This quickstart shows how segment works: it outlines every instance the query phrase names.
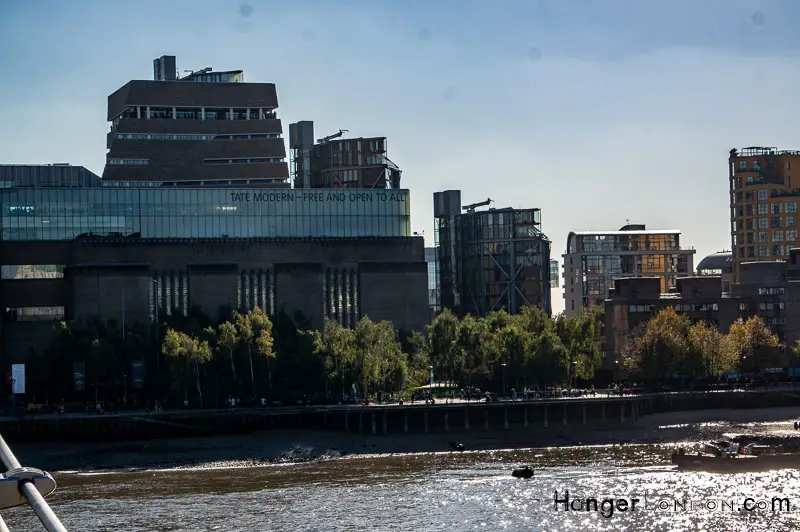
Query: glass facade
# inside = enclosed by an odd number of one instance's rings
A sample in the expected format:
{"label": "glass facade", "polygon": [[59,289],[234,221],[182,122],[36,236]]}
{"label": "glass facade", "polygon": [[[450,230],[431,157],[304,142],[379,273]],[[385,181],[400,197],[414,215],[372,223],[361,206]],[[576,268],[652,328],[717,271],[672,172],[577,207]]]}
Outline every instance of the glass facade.
{"label": "glass facade", "polygon": [[505,310],[510,313],[518,313],[523,306],[535,306],[550,312],[550,242],[540,230],[540,209],[497,209],[437,218],[436,237],[438,252],[442,307],[448,307],[461,314],[484,316],[495,310]]}
{"label": "glass facade", "polygon": [[144,238],[339,237],[410,237],[410,198],[407,190],[388,191],[367,189],[333,190],[285,190],[230,188],[157,188],[93,187],[55,188],[12,188],[0,189],[2,240],[69,240],[81,236],[132,236]]}

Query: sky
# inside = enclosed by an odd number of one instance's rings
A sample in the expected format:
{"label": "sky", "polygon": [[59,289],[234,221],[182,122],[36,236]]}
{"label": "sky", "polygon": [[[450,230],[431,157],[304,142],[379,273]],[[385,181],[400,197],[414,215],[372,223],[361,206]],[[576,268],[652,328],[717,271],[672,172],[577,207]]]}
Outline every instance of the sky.
{"label": "sky", "polygon": [[[389,157],[403,169],[403,187],[411,190],[412,228],[433,244],[432,192],[460,188],[464,204],[493,198],[495,207],[540,207],[544,231],[552,241],[553,257],[561,259],[569,231],[617,229],[627,222],[647,224],[648,229],[680,229],[683,245],[697,248],[695,264],[706,255],[730,247],[727,169],[728,150],[752,145],[800,149],[796,95],[800,80],[800,34],[796,31],[800,2],[771,0],[305,0],[227,2],[214,0],[110,2],[92,0],[0,2],[0,165],[69,162],[102,174],[105,157],[107,96],[131,79],[152,79],[152,59],[176,54],[179,69],[244,69],[246,81],[275,82],[286,136],[289,122],[314,120],[317,137],[347,128],[350,136],[387,136]],[[553,296],[554,312],[564,308],[560,289]]]}

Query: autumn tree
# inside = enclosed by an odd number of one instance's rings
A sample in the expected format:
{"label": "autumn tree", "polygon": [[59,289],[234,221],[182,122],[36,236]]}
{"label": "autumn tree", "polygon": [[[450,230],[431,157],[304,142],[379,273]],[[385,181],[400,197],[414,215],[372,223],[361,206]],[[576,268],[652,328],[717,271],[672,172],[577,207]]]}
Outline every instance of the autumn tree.
{"label": "autumn tree", "polygon": [[736,361],[739,370],[743,373],[757,373],[766,368],[781,365],[780,354],[780,343],[776,335],[772,333],[760,317],[752,316],[745,321],[741,319],[732,324],[725,340],[725,348],[727,352],[727,356]]}
{"label": "autumn tree", "polygon": [[671,375],[675,375],[685,368],[685,363],[690,352],[688,337],[691,324],[688,318],[684,315],[678,314],[673,307],[666,307],[648,321],[635,329],[630,334],[623,353],[623,359],[625,367],[645,378],[663,381]]}

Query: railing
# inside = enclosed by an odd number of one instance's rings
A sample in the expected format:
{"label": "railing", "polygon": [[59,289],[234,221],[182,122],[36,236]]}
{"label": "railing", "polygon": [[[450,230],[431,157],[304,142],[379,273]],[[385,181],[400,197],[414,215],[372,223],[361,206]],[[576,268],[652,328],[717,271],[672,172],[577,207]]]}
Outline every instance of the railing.
{"label": "railing", "polygon": [[[56,484],[53,478],[46,472],[33,468],[22,467],[4,439],[0,435],[0,458],[7,470],[0,478],[0,508],[8,508],[28,503],[48,532],[68,532],[45,500],[44,498],[55,490]],[[0,516],[0,532],[8,532],[8,528]]]}

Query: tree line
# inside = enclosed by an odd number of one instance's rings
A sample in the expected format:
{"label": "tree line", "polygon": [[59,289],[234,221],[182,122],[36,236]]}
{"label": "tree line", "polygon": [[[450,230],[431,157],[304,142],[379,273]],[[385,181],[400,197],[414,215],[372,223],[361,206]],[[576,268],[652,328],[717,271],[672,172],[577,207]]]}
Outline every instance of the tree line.
{"label": "tree line", "polygon": [[434,380],[456,388],[471,387],[492,391],[563,385],[592,378],[601,361],[602,345],[598,314],[585,312],[573,317],[551,317],[539,308],[527,307],[515,316],[499,310],[483,318],[468,315],[461,319],[448,310],[441,311],[423,331],[399,331],[388,321],[375,322],[364,316],[351,329],[325,318],[323,330],[314,330],[302,312],[291,316],[282,311],[272,318],[258,308],[247,312],[222,312],[226,318],[215,322],[196,309],[163,317],[157,326],[85,319],[60,323],[47,349],[30,348],[26,361],[28,368],[28,396],[38,402],[56,402],[63,399],[122,403],[157,399],[179,405],[185,398],[194,406],[221,407],[229,396],[248,401],[339,401],[344,397],[361,398],[387,394],[407,398],[411,391]]}
{"label": "tree line", "polygon": [[653,381],[678,380],[705,380],[715,378],[726,372],[737,371],[743,374],[757,374],[768,368],[784,367],[783,348],[778,338],[767,326],[760,317],[754,316],[734,322],[727,333],[722,333],[715,325],[700,321],[693,323],[686,315],[678,313],[671,307],[667,307],[649,320],[634,328],[629,335],[623,354],[624,365],[637,377]]}

